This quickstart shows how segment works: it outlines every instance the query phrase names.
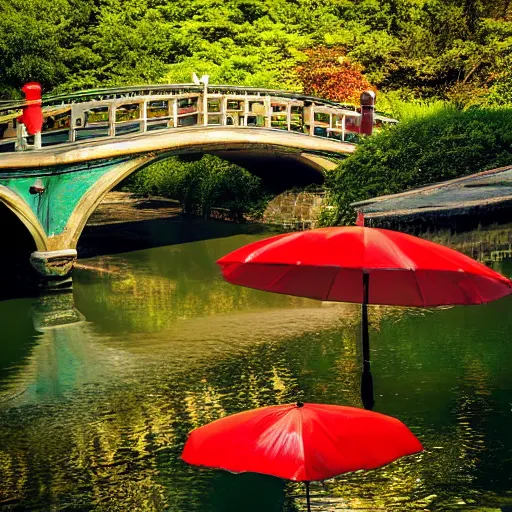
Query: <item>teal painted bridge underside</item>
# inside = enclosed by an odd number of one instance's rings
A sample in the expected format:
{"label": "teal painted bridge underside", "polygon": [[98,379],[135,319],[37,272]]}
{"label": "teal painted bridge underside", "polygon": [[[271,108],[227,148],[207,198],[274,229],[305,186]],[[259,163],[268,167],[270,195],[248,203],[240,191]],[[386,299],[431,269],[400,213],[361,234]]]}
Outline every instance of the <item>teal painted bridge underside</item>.
{"label": "teal painted bridge underside", "polygon": [[[131,159],[127,157],[89,162],[67,166],[62,166],[45,169],[26,169],[0,174],[0,184],[8,188],[22,198],[36,216],[48,237],[58,235],[62,233],[73,211],[92,186],[104,175],[120,164]],[[30,194],[30,188],[35,185],[41,186],[45,188],[43,194]]]}

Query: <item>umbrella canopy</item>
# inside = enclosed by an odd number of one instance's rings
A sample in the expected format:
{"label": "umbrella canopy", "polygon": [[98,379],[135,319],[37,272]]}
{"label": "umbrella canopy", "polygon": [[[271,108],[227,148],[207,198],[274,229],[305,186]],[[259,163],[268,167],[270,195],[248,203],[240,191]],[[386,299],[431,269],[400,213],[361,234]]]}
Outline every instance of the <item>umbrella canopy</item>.
{"label": "umbrella canopy", "polygon": [[336,228],[323,228],[276,236],[247,245],[221,258],[217,262],[221,267],[224,278],[231,283],[268,291],[330,301],[363,303],[363,274],[368,275],[371,282],[367,304],[427,307],[445,305],[479,304],[495,300],[512,293],[512,282],[495,271],[455,250],[406,234],[385,229],[351,226]]}
{"label": "umbrella canopy", "polygon": [[[256,472],[296,481],[324,480],[340,474],[357,470],[378,468],[399,458],[423,450],[421,443],[402,422],[395,418],[381,414],[351,407],[305,403],[271,406],[247,411],[220,419],[195,430],[190,434],[182,454],[182,460],[191,464],[223,469],[234,472]],[[307,487],[309,508],[309,485]]]}
{"label": "umbrella canopy", "polygon": [[191,464],[224,469],[234,472],[256,472],[296,481],[323,480],[344,473],[362,469],[373,469],[389,463],[400,457],[421,451],[422,445],[406,426],[396,418],[358,408],[333,405],[300,403],[266,407],[243,412],[217,420],[190,433],[181,458]]}
{"label": "umbrella canopy", "polygon": [[461,253],[438,244],[396,231],[359,226],[323,228],[276,236],[252,243],[232,252],[218,260],[224,277],[230,283],[273,292],[330,301],[362,303],[362,327],[363,369],[361,385],[362,400],[365,408],[370,409],[374,406],[373,381],[370,369],[370,354],[367,309],[367,304],[426,307],[430,306],[479,304],[495,300],[512,293],[512,281]]}

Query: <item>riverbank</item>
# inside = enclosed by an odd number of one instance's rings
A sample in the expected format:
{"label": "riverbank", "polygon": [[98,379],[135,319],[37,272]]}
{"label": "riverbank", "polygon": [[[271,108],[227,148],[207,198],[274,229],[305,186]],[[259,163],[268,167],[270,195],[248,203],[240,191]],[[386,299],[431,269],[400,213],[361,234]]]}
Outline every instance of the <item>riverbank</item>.
{"label": "riverbank", "polygon": [[91,227],[129,222],[133,222],[156,219],[174,219],[181,220],[181,208],[178,201],[160,197],[147,198],[133,193],[127,192],[113,191],[108,193],[105,198],[91,216],[87,223],[87,227]]}
{"label": "riverbank", "polygon": [[419,233],[431,230],[433,225],[437,229],[448,229],[459,232],[470,230],[496,223],[506,222],[511,218],[512,208],[512,165],[477,173],[469,176],[441,182],[395,194],[376,197],[371,199],[350,203],[353,208],[363,212],[369,225]]}

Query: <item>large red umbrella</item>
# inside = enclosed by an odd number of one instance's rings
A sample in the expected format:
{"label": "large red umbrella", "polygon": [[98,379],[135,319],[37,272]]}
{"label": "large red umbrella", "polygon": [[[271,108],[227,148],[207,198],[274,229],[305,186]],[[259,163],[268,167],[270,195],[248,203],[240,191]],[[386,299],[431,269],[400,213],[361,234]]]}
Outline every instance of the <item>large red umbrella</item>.
{"label": "large red umbrella", "polygon": [[367,304],[428,307],[442,305],[479,304],[495,300],[512,293],[512,281],[461,253],[438,244],[396,231],[358,226],[325,228],[279,235],[252,243],[236,250],[218,260],[224,277],[230,283],[268,291],[329,301],[362,303],[363,384],[363,401],[369,409],[373,406],[373,388],[370,370],[370,358],[368,334]]}
{"label": "large red umbrella", "polygon": [[357,408],[323,404],[297,403],[298,404],[273,406],[247,411],[220,419],[195,430],[190,434],[182,454],[182,459],[191,464],[223,469],[234,472],[254,472],[272,475],[286,479],[306,482],[308,509],[309,511],[309,481],[322,480],[344,473],[362,469],[374,469],[389,463],[400,457],[421,451],[424,447],[403,423],[393,417]]}

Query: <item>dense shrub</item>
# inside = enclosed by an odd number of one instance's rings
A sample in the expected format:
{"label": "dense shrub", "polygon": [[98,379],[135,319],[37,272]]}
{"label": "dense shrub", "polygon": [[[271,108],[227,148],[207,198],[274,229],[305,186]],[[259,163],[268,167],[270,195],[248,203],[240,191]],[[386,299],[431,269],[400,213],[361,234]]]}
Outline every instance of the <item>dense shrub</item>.
{"label": "dense shrub", "polygon": [[409,117],[399,124],[364,140],[353,155],[346,159],[338,169],[328,175],[326,183],[332,208],[325,212],[322,222],[329,225],[353,223],[355,215],[350,203],[382,195],[397,193],[416,187],[459,177],[480,171],[512,164],[512,109],[476,109],[461,111],[446,106],[443,110],[436,109],[435,113],[414,118]]}
{"label": "dense shrub", "polygon": [[247,216],[254,218],[261,216],[265,208],[268,198],[259,178],[240,167],[210,155],[206,155],[195,161],[185,161],[179,158],[170,158],[164,161],[152,165],[137,173],[124,183],[123,188],[144,195],[154,195],[166,197],[180,201],[183,213],[201,215],[205,218],[209,218],[213,209],[225,209],[233,220],[242,221]]}

